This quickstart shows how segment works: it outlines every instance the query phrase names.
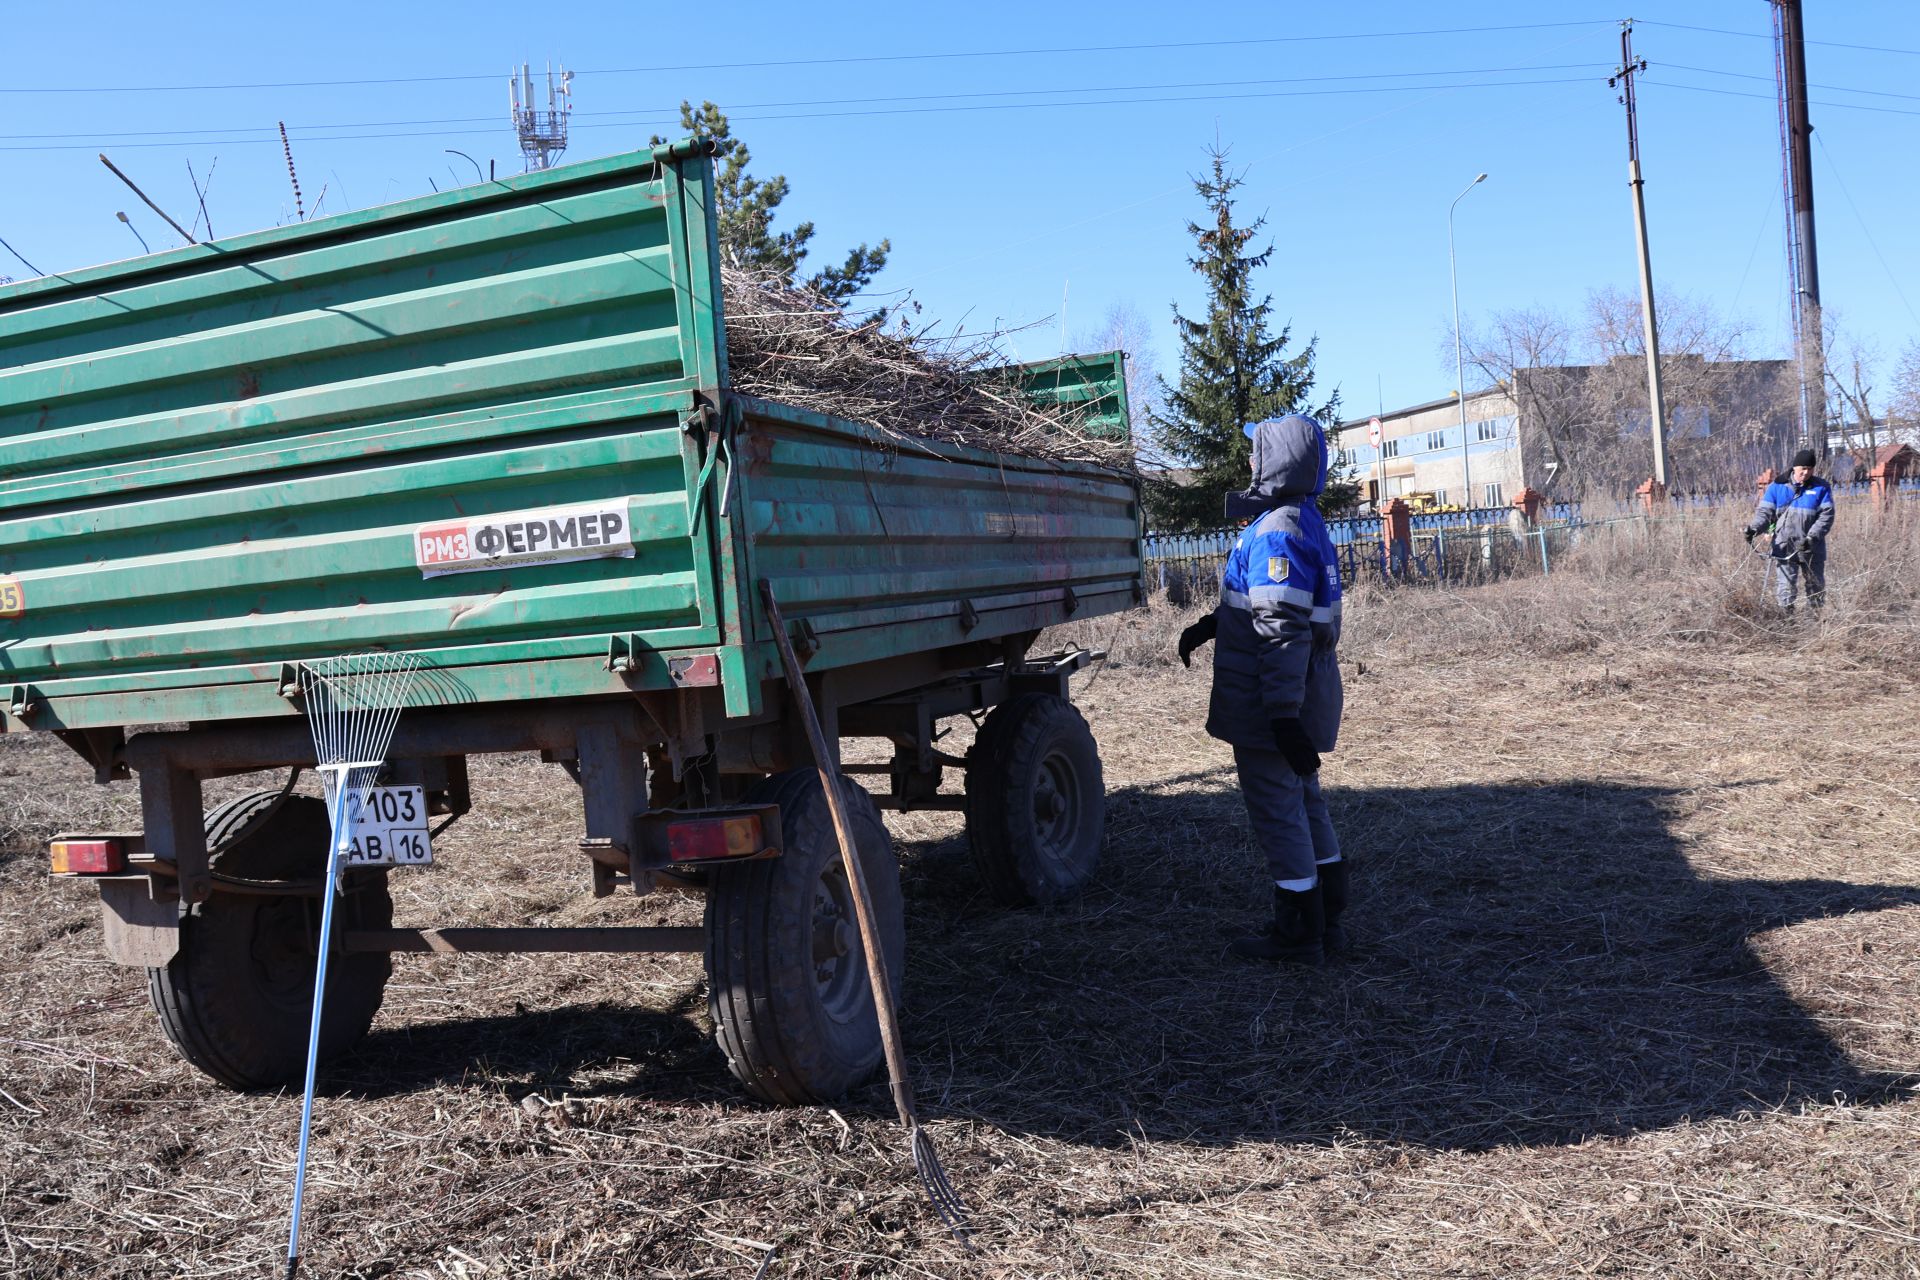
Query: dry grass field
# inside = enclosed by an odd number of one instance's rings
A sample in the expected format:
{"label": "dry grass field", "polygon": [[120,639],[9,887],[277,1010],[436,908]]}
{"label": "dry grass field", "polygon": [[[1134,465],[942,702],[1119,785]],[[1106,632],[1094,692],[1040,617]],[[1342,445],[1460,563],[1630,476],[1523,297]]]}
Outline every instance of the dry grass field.
{"label": "dry grass field", "polygon": [[[333,1277],[1920,1276],[1920,831],[1920,529],[1850,514],[1835,543],[1834,602],[1822,619],[1771,616],[1723,519],[1594,538],[1555,576],[1459,591],[1358,589],[1347,614],[1347,729],[1325,779],[1355,873],[1354,954],[1319,971],[1247,967],[1224,955],[1224,939],[1259,921],[1266,899],[1225,749],[1200,730],[1208,677],[1166,660],[1179,615],[1162,607],[1086,623],[1064,638],[1112,648],[1114,661],[1075,684],[1105,757],[1111,809],[1103,869],[1091,893],[1063,909],[1005,911],[978,889],[956,814],[894,818],[908,909],[907,1033],[917,1087],[950,1174],[973,1208],[978,1253],[963,1251],[925,1207],[881,1084],[828,1109],[778,1110],[744,1100],[709,1041],[698,957],[401,957],[374,1034],[322,1079],[308,1210],[311,1274]],[[58,742],[10,737],[0,754],[0,1273],[32,1278],[269,1275],[283,1246],[298,1099],[225,1093],[178,1061],[155,1027],[140,977],[101,958],[93,894],[46,878],[41,843],[52,826],[134,817],[131,787],[101,789]],[[441,838],[435,870],[394,874],[399,923],[694,922],[696,900],[587,898],[574,790],[558,767],[504,757],[475,763],[480,808]]]}

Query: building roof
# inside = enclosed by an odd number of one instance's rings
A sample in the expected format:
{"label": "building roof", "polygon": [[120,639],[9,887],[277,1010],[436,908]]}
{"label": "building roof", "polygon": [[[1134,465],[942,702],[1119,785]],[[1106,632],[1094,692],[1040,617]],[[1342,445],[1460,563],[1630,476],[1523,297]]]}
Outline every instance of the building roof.
{"label": "building roof", "polygon": [[[1776,371],[1786,369],[1792,362],[1782,359],[1769,359],[1710,361],[1698,353],[1683,352],[1661,355],[1662,366],[1684,361],[1710,363],[1716,367],[1744,367],[1759,371]],[[1339,424],[1340,430],[1367,425],[1372,417],[1377,416],[1386,421],[1410,416],[1457,404],[1457,397],[1451,394],[1435,400],[1390,411],[1344,421]],[[1516,375],[1540,372],[1586,371],[1608,367],[1604,365],[1534,366],[1516,371]],[[1493,396],[1512,395],[1507,387],[1491,386],[1467,394],[1468,402]],[[1623,355],[1615,357],[1609,364],[1640,357]]]}
{"label": "building roof", "polygon": [[[1457,396],[1450,394],[1444,397],[1420,404],[1345,421],[1338,424],[1338,429],[1343,430],[1353,427],[1365,426],[1376,416],[1385,421],[1431,411],[1456,404]],[[1492,396],[1507,394],[1501,387],[1490,387],[1467,394],[1468,402]]]}

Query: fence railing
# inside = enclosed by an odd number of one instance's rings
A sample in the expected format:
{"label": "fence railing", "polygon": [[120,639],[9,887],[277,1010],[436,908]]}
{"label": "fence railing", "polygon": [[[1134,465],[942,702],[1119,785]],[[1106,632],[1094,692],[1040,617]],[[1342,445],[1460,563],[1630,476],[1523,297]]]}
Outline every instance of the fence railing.
{"label": "fence railing", "polygon": [[[1172,534],[1148,533],[1144,546],[1147,560],[1226,557],[1241,533],[1239,526],[1203,531]],[[1514,514],[1512,506],[1413,515],[1409,521],[1416,537],[1425,531],[1508,526]],[[1338,546],[1381,541],[1382,522],[1379,516],[1358,516],[1325,521],[1331,540]],[[1564,523],[1581,519],[1581,503],[1564,501],[1542,508],[1545,523]]]}
{"label": "fence railing", "polygon": [[[1529,527],[1513,528],[1513,508],[1501,507],[1411,516],[1409,543],[1391,549],[1384,544],[1380,517],[1357,517],[1326,521],[1345,581],[1467,584],[1533,572],[1546,573],[1588,534],[1604,526],[1643,519],[1647,513],[1641,501],[1598,504],[1558,503],[1543,509],[1544,521]],[[1176,534],[1147,534],[1145,556],[1149,586],[1164,590],[1175,605],[1212,597],[1217,592],[1220,573],[1242,530],[1232,528]],[[1692,514],[1719,510],[1748,511],[1755,504],[1755,494],[1700,494],[1675,497],[1664,504],[1667,510]],[[1871,487],[1864,483],[1832,486],[1839,501],[1866,501]],[[1920,476],[1903,479],[1894,492],[1899,501],[1920,501]]]}

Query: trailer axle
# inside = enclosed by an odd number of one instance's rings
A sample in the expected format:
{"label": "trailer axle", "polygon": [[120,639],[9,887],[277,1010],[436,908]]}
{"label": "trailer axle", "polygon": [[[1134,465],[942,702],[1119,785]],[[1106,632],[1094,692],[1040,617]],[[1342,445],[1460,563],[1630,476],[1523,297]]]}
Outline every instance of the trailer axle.
{"label": "trailer axle", "polygon": [[341,946],[349,952],[494,953],[543,952],[590,953],[701,952],[705,946],[705,930],[699,926],[667,927],[449,928],[353,930],[344,932]]}

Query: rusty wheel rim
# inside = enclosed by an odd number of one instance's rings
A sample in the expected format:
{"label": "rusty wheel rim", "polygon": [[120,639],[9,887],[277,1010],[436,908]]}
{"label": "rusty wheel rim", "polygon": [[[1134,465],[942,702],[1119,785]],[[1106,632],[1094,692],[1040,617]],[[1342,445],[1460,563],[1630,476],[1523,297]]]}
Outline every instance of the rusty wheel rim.
{"label": "rusty wheel rim", "polygon": [[866,974],[851,886],[843,862],[837,859],[816,880],[810,934],[813,977],[820,1004],[828,1016],[838,1022],[848,1022],[865,1013],[867,1005]]}

